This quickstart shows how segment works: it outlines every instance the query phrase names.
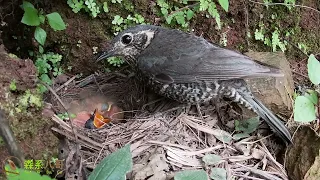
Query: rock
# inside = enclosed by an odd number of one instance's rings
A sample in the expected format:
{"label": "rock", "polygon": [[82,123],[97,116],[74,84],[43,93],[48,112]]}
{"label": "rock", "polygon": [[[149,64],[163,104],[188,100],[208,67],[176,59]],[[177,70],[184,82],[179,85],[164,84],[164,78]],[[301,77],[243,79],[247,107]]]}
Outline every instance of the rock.
{"label": "rock", "polygon": [[[297,130],[294,136],[293,140],[294,144],[287,150],[286,155],[285,162],[287,171],[290,179],[319,179],[319,175],[313,174],[319,172],[319,168],[317,170],[317,166],[319,167],[319,161],[315,160],[320,158],[319,157],[320,139],[316,132],[309,127],[303,126]],[[305,178],[309,176],[311,178]],[[318,176],[318,178],[314,177]]]}
{"label": "rock", "polygon": [[315,159],[314,163],[305,175],[304,178],[304,180],[319,180],[320,178],[320,156],[317,156]]}
{"label": "rock", "polygon": [[256,60],[267,64],[272,65],[281,69],[285,76],[278,78],[273,77],[252,79],[246,79],[249,86],[254,95],[264,103],[267,107],[272,109],[276,113],[280,112],[285,112],[292,109],[292,95],[294,91],[294,87],[292,75],[289,63],[286,58],[284,53],[280,52],[247,52],[246,55]]}

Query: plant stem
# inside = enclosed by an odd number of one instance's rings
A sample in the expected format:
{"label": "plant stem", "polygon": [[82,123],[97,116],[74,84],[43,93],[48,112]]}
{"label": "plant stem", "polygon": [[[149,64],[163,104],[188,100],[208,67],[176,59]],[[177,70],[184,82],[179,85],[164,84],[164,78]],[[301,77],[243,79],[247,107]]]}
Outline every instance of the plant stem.
{"label": "plant stem", "polygon": [[288,4],[284,3],[265,3],[257,2],[252,0],[248,0],[253,3],[258,4],[269,6],[278,5],[290,6],[303,8],[308,9],[315,11],[320,14],[320,10],[319,12],[317,9],[307,6],[301,5]]}

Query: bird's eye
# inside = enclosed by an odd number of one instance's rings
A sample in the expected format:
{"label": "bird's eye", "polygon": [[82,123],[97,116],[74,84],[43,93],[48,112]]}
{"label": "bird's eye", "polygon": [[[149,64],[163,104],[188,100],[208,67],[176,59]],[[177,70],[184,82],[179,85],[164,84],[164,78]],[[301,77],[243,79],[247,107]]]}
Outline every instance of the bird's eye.
{"label": "bird's eye", "polygon": [[132,39],[132,36],[130,35],[126,35],[122,36],[121,40],[123,44],[127,44],[126,45],[131,43]]}

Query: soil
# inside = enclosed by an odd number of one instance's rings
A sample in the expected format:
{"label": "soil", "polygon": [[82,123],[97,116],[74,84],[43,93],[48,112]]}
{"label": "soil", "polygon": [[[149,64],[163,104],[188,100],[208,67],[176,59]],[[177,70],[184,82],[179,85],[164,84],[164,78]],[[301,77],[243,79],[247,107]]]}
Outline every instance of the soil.
{"label": "soil", "polygon": [[[221,14],[221,20],[224,24],[222,30],[217,30],[215,20],[206,18],[201,13],[190,24],[195,34],[202,36],[208,40],[219,43],[225,33],[227,40],[227,47],[241,52],[254,51],[271,51],[270,47],[266,47],[262,42],[254,40],[254,31],[259,28],[259,22],[263,23],[267,29],[274,29],[275,25],[280,25],[281,30],[294,30],[296,33],[286,37],[289,43],[286,54],[294,74],[295,87],[305,86],[309,88],[310,84],[307,78],[306,64],[308,57],[297,48],[297,43],[305,43],[308,47],[308,53],[319,54],[320,46],[319,42],[320,36],[320,2],[316,0],[302,0],[296,2],[316,9],[319,11],[302,8],[295,8],[291,10],[284,6],[279,5],[266,7],[246,0],[229,0],[230,8],[227,14],[218,5],[218,10]],[[67,30],[56,33],[47,26],[42,27],[47,31],[47,39],[45,50],[62,54],[65,73],[72,75],[80,73],[86,75],[99,71],[103,71],[104,67],[94,63],[94,47],[98,47],[98,51],[105,49],[108,44],[107,40],[113,36],[110,30],[113,14],[104,14],[97,18],[91,18],[84,12],[74,13],[64,0],[55,1],[47,0],[41,1],[36,0],[31,1],[37,8],[41,7],[45,13],[59,12],[67,25]],[[31,60],[22,60],[28,58],[33,59],[30,53],[38,48],[33,38],[34,27],[25,26],[20,22],[23,12],[19,6],[22,2],[17,0],[10,1],[0,0],[0,59],[0,102],[1,108],[6,107],[13,102],[26,90],[35,88],[36,70]],[[57,140],[50,131],[51,123],[41,117],[41,111],[32,108],[28,110],[32,115],[28,114],[18,115],[11,120],[14,125],[14,131],[24,152],[32,158],[39,158],[46,152],[51,155],[55,153],[51,150],[56,146]],[[132,2],[138,7],[138,11],[150,22],[154,24],[162,24],[151,9],[155,5],[155,1],[141,0],[136,0]],[[17,89],[13,94],[8,88],[13,78],[16,80]],[[0,160],[8,155],[4,146],[0,146]],[[11,58],[8,53],[15,54],[18,58]],[[271,15],[277,15],[278,19],[272,20]],[[116,11],[125,16],[127,12]],[[66,69],[72,67],[71,71]]]}

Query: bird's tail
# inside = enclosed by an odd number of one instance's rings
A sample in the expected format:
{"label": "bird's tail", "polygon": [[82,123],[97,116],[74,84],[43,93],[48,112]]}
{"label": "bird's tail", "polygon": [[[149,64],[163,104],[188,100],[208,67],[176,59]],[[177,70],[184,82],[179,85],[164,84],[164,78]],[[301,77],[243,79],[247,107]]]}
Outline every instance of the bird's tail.
{"label": "bird's tail", "polygon": [[291,135],[287,128],[282,122],[282,121],[278,118],[260,101],[253,96],[254,95],[247,96],[238,92],[236,93],[239,97],[233,99],[234,101],[236,100],[241,104],[257,113],[260,117],[262,117],[271,128],[285,143],[290,144],[292,143],[291,136]]}

